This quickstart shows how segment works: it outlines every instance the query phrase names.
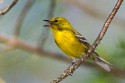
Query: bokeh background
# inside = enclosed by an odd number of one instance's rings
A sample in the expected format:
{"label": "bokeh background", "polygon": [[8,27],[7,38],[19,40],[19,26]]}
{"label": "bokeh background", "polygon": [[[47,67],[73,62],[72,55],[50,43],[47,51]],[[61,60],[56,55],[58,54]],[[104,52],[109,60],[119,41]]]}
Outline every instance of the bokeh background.
{"label": "bokeh background", "polygon": [[[103,25],[109,14],[112,10],[117,0],[19,0],[17,4],[6,14],[2,16],[1,14],[0,19],[0,35],[11,39],[11,38],[15,37],[31,46],[36,46],[44,50],[49,53],[62,54],[59,56],[65,57],[69,59],[56,45],[53,40],[53,37],[51,32],[50,32],[48,27],[43,27],[47,23],[43,22],[44,19],[48,19],[52,17],[64,17],[68,19],[74,28],[78,30],[81,34],[85,36],[88,41],[92,44],[95,39],[99,33]],[[40,54],[34,51],[30,52],[24,49],[21,49],[17,47],[13,48],[4,42],[0,41],[0,83],[48,83],[59,76],[72,62],[68,62],[54,57],[50,57],[51,55]],[[125,73],[125,10],[125,2],[123,2],[123,3],[117,14],[113,20],[104,38],[99,45],[96,50],[100,55],[102,57],[113,64],[118,68],[124,71]],[[73,75],[74,76],[69,76],[69,77],[62,81],[62,83],[125,83],[125,76],[113,74],[114,73],[109,73],[98,67],[94,64],[90,62],[86,62],[84,67],[84,65],[83,65],[77,69]],[[11,4],[13,0],[0,0],[0,11],[4,10],[7,7]]]}

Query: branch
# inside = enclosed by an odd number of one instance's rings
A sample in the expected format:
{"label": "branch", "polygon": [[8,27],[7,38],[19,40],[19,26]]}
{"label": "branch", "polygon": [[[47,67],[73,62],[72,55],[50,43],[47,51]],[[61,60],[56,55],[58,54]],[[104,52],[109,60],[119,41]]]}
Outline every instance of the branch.
{"label": "branch", "polygon": [[77,60],[74,64],[70,66],[56,79],[49,83],[58,83],[67,77],[67,76],[72,75],[73,72],[80,66],[82,62],[85,62],[88,58],[88,57],[92,56],[90,54],[93,52],[103,38],[111,22],[118,10],[121,5],[121,4],[123,0],[118,0],[114,8],[106,21],[100,33],[93,44],[91,48],[90,46],[90,48],[86,54],[79,60]]}
{"label": "branch", "polygon": [[0,15],[5,15],[8,11],[9,13],[9,9],[10,11],[13,6],[14,8],[14,5],[19,1],[17,0],[13,0],[13,1],[10,5],[10,6],[6,8],[2,11],[0,11]]}
{"label": "branch", "polygon": [[[41,33],[40,37],[38,41],[38,46],[40,47],[41,46],[42,48],[45,43],[48,37],[49,33],[49,28],[44,28],[42,32]],[[51,0],[49,9],[48,18],[49,19],[53,17],[55,6],[56,8],[56,0]]]}
{"label": "branch", "polygon": [[17,22],[15,26],[15,30],[14,34],[16,37],[19,36],[21,27],[22,24],[24,19],[25,19],[25,17],[32,6],[34,2],[34,0],[27,0],[27,1],[24,6],[24,7],[19,15],[19,17],[18,17],[16,22]]}

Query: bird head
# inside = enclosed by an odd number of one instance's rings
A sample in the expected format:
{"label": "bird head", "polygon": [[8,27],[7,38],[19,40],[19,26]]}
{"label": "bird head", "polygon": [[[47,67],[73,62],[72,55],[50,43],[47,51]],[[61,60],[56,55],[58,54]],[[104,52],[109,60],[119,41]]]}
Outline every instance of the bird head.
{"label": "bird head", "polygon": [[42,20],[48,22],[49,24],[50,25],[46,25],[44,26],[48,26],[52,29],[50,30],[57,30],[61,31],[68,28],[68,29],[72,29],[71,25],[70,24],[66,18],[62,17],[55,17],[57,18],[52,18],[49,20]]}

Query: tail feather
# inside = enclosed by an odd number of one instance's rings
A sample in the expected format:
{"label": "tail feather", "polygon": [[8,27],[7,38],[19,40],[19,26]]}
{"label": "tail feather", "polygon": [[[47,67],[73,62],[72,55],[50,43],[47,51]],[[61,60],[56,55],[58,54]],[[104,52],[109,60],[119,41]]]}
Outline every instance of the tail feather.
{"label": "tail feather", "polygon": [[98,56],[99,55],[95,52],[94,52],[92,57],[96,64],[97,64],[107,71],[110,72],[111,70],[114,66],[112,64]]}

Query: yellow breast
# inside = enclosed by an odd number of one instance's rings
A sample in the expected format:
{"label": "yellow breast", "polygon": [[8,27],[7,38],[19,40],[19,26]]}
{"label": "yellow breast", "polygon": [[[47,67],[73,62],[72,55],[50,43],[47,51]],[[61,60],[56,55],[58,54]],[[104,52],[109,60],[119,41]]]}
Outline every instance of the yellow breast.
{"label": "yellow breast", "polygon": [[81,58],[81,55],[83,55],[87,49],[87,47],[82,44],[84,43],[82,43],[76,38],[74,33],[72,32],[70,32],[65,30],[63,31],[57,32],[54,37],[56,38],[54,38],[56,43],[61,50],[69,56],[73,58]]}

